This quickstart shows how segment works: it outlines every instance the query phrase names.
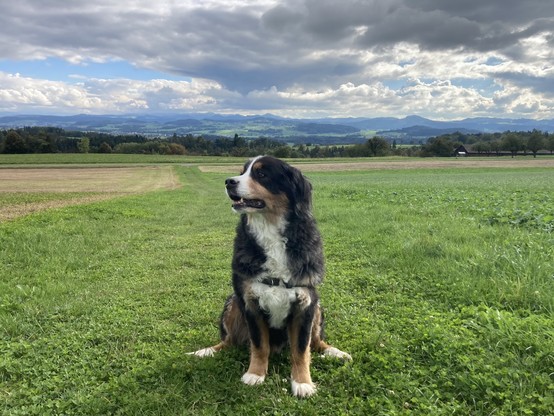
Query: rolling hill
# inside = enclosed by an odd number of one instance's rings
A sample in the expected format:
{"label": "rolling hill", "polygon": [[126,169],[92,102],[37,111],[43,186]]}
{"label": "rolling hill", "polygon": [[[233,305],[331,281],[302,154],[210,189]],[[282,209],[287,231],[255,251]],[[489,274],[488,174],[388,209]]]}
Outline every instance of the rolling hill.
{"label": "rolling hill", "polygon": [[554,119],[544,120],[497,118],[473,118],[451,121],[436,121],[417,116],[410,116],[403,118],[386,117],[374,118],[344,118],[298,119],[284,118],[269,114],[250,116],[203,113],[203,114],[190,113],[179,115],[90,115],[83,114],[68,116],[30,115],[6,115],[0,117],[0,128],[6,129],[18,127],[51,126],[63,128],[67,130],[94,131],[117,134],[139,134],[152,137],[189,134],[210,137],[232,137],[236,134],[249,138],[268,137],[289,142],[296,142],[328,144],[360,143],[375,135],[397,140],[398,143],[412,142],[443,134],[459,131],[465,133],[541,130],[554,133]]}

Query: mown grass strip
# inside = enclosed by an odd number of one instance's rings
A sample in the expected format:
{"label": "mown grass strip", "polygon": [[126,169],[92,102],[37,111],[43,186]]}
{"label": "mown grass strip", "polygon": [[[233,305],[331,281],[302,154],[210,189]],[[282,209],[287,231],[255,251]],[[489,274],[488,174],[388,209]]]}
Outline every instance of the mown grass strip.
{"label": "mown grass strip", "polygon": [[33,165],[56,166],[87,165],[101,165],[154,164],[167,163],[176,164],[199,163],[225,163],[230,160],[238,161],[238,158],[195,156],[178,156],[150,154],[104,154],[94,153],[84,154],[62,153],[63,154],[0,154],[0,168],[12,165]]}

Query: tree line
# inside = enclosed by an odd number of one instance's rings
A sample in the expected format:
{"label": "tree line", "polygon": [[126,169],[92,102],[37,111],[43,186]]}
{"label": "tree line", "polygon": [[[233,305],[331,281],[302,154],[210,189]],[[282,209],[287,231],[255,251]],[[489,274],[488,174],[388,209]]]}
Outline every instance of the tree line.
{"label": "tree line", "polygon": [[452,150],[462,145],[469,151],[474,154],[483,155],[493,155],[498,156],[508,154],[513,157],[520,153],[527,154],[531,154],[535,157],[540,153],[548,153],[553,154],[554,150],[554,135],[534,129],[533,131],[521,132],[516,132],[508,131],[501,133],[488,133],[464,134],[458,132],[439,136],[429,139],[426,144],[422,146],[421,152],[421,156],[452,156]]}
{"label": "tree line", "polygon": [[233,138],[222,137],[216,138],[207,138],[190,134],[181,136],[176,134],[162,138],[151,138],[141,135],[119,135],[97,132],[67,131],[61,128],[49,127],[26,127],[16,129],[0,130],[0,153],[129,153],[152,154],[229,156],[249,157],[261,154],[270,154],[284,158],[361,157],[372,157],[396,155],[401,156],[453,156],[456,148],[461,145],[467,146],[474,154],[500,155],[509,152],[513,157],[520,152],[531,153],[535,156],[541,151],[553,153],[554,149],[554,136],[535,130],[531,132],[481,133],[475,134],[452,133],[431,138],[422,146],[396,146],[396,142],[380,137],[373,137],[360,144],[348,145],[323,145],[302,144],[290,145],[281,141],[262,137],[254,139],[247,139],[236,134]]}
{"label": "tree line", "polygon": [[358,157],[383,156],[402,152],[406,155],[412,151],[408,148],[400,150],[383,138],[375,137],[362,144],[326,146],[307,144],[290,145],[281,141],[262,137],[254,139],[247,139],[236,134],[233,138],[222,137],[210,138],[188,134],[183,136],[175,134],[169,137],[159,138],[150,138],[140,135],[118,135],[96,132],[67,131],[61,128],[49,127],[26,127],[0,131],[0,153],[10,154],[33,153],[128,153],[151,154],[228,156],[249,157],[261,154],[269,154],[285,158]]}

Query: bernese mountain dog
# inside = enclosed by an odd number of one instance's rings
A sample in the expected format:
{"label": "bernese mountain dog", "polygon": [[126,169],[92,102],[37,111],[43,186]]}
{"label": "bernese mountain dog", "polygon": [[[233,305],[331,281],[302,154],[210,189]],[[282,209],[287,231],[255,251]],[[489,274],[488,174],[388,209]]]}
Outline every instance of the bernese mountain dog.
{"label": "bernese mountain dog", "polygon": [[317,391],[310,374],[310,354],[312,350],[325,355],[351,361],[350,355],[324,342],[324,326],[323,313],[316,288],[322,281],[324,273],[324,261],[321,237],[311,210],[311,196],[312,186],[299,170],[280,160],[269,156],[260,156],[246,162],[240,175],[225,180],[226,193],[232,202],[232,210],[241,215],[236,231],[232,264],[232,281],[234,292],[225,302],[220,321],[221,342],[216,345],[190,353],[200,357],[211,356],[225,347],[244,344],[250,346],[250,365],[242,380],[245,384],[254,385],[262,383],[267,373],[270,352],[278,352],[286,345],[290,345],[292,394],[298,397],[309,397]]}

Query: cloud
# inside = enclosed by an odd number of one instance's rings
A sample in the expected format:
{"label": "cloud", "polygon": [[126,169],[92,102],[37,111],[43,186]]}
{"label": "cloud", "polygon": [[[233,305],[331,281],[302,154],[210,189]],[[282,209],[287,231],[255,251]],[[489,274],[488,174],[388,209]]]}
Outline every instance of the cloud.
{"label": "cloud", "polygon": [[[349,115],[390,111],[390,115],[435,112],[437,117],[537,110],[536,115],[554,115],[551,71],[554,60],[554,3],[542,0],[468,0],[463,2],[431,0],[296,0],[161,1],[153,2],[144,0],[108,1],[21,0],[5,6],[0,18],[0,56],[13,61],[58,58],[76,65],[119,61],[172,77],[190,77],[193,82],[161,80],[103,79],[83,76],[66,83],[22,76],[17,85],[4,74],[0,88],[0,108],[20,108],[24,106],[69,110],[82,107],[84,111],[177,110],[241,112],[269,110],[283,114],[298,111],[309,114]],[[482,91],[470,85],[484,81],[495,86],[494,90]],[[523,106],[514,91],[520,91],[527,104]]]}
{"label": "cloud", "polygon": [[191,82],[156,79],[147,81],[124,79],[109,80],[103,79],[78,79],[76,84],[69,84],[59,81],[47,81],[0,73],[0,111],[12,111],[40,113],[51,113],[51,108],[56,108],[59,114],[90,113],[102,114],[113,113],[132,113],[151,112],[156,113],[211,112],[260,114],[269,112],[289,117],[360,116],[404,116],[416,114],[437,119],[450,119],[473,116],[520,114],[546,116],[554,104],[554,100],[542,98],[529,90],[523,90],[511,83],[500,89],[487,93],[471,86],[456,85],[448,81],[426,81],[419,79],[405,80],[401,88],[393,89],[380,82],[355,84],[348,82],[332,88],[306,90],[303,86],[280,89],[274,87],[252,91],[244,95],[226,88],[211,80],[195,79]]}
{"label": "cloud", "polygon": [[60,113],[74,113],[76,109],[88,113],[120,113],[150,111],[156,112],[177,110],[214,111],[218,109],[217,104],[219,99],[224,99],[232,93],[222,91],[220,85],[212,81],[198,79],[191,82],[156,79],[148,81],[121,79],[78,79],[78,83],[70,84],[59,81],[49,81],[23,77],[18,74],[8,74],[0,72],[0,111],[9,111],[13,109],[19,109],[25,112],[32,111],[41,113],[51,108],[57,108]]}
{"label": "cloud", "polygon": [[78,108],[82,108],[90,110],[101,108],[102,103],[101,99],[89,94],[82,88],[78,86],[71,86],[62,82],[38,80],[22,77],[18,74],[6,74],[0,72],[0,84],[2,87],[0,90],[0,110],[5,111],[9,111],[13,109],[30,109],[39,111],[44,109],[57,108],[62,109],[69,108],[73,109]]}

